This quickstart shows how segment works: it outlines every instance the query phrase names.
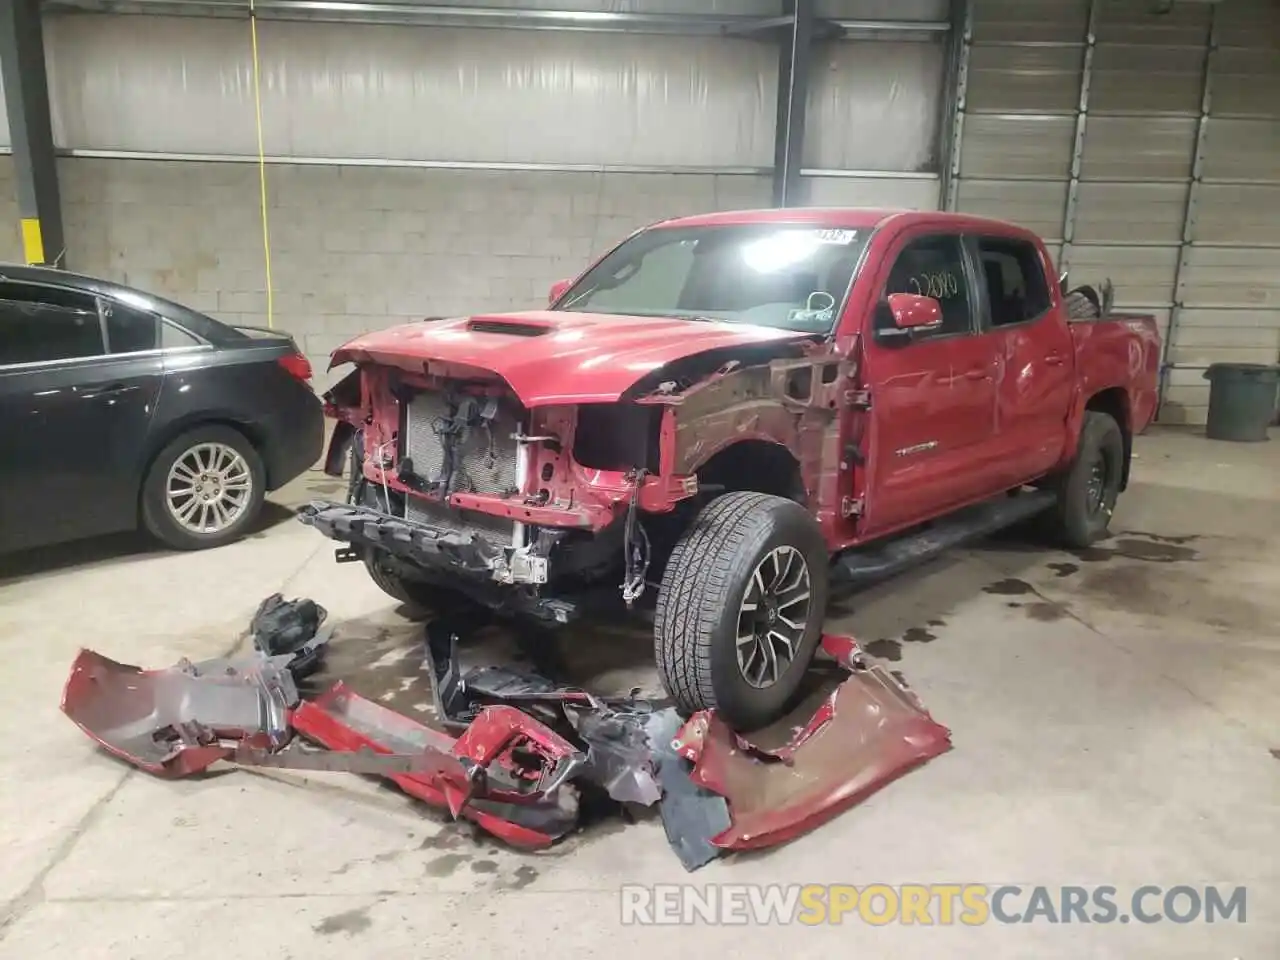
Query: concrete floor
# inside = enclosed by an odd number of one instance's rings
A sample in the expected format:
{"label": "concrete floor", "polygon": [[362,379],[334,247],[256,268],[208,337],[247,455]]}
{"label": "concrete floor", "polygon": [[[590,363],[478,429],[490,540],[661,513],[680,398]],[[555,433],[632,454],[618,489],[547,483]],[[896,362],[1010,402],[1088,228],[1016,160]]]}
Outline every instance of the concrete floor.
{"label": "concrete floor", "polygon": [[[355,950],[390,957],[428,957],[450,948],[507,956],[696,956],[745,943],[800,958],[854,953],[861,957],[1274,957],[1280,938],[1280,758],[1280,549],[1280,444],[1226,445],[1183,433],[1156,432],[1139,440],[1134,484],[1122,499],[1112,540],[1080,557],[1039,550],[1005,539],[962,551],[832,610],[834,628],[850,630],[906,677],[938,719],[952,728],[956,748],[818,831],[780,850],[718,862],[692,876],[692,883],[922,883],[1112,884],[1124,893],[1144,884],[1248,886],[1247,924],[871,926],[859,922],[802,929],[689,926],[620,929],[619,885],[686,881],[656,822],[600,824],[541,855],[521,855],[472,836],[392,790],[358,778],[234,772],[197,781],[161,782],[99,753],[58,711],[59,690],[77,646],[90,645],[119,660],[154,666],[229,652],[260,598],[274,591],[315,597],[342,623],[330,667],[402,711],[426,708],[414,627],[354,566],[335,566],[330,543],[277,510],[261,533],[226,549],[187,556],[154,552],[128,537],[28,555],[0,569],[0,759],[2,843],[0,958],[347,957]],[[574,647],[604,686],[654,685],[644,638],[615,630]],[[282,491],[282,504],[337,492],[317,473]]]}

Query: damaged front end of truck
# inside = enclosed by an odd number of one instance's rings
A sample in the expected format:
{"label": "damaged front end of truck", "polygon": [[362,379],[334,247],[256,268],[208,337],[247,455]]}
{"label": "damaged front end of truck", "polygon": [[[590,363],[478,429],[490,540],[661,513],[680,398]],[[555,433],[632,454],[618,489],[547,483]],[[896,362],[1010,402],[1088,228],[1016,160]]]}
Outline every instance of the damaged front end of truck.
{"label": "damaged front end of truck", "polygon": [[[657,581],[666,554],[696,505],[727,489],[765,488],[806,504],[836,503],[836,480],[822,465],[838,463],[839,409],[850,371],[820,343],[793,333],[746,334],[720,324],[712,348],[689,353],[669,344],[670,361],[647,360],[648,372],[612,365],[592,376],[592,360],[609,355],[607,344],[574,363],[572,378],[560,357],[514,363],[506,351],[491,365],[420,355],[423,345],[392,351],[384,333],[337,350],[333,362],[357,364],[326,396],[327,411],[337,422],[325,471],[349,480],[346,502],[314,501],[301,510],[301,520],[344,544],[338,559],[365,562],[381,586],[390,582],[408,595],[421,586],[454,589],[487,606],[562,624],[577,617],[586,596],[604,586],[631,606]],[[504,350],[517,353],[536,340],[579,331],[557,322],[564,314],[541,313],[420,324],[431,345],[447,347],[452,339],[504,339]]]}

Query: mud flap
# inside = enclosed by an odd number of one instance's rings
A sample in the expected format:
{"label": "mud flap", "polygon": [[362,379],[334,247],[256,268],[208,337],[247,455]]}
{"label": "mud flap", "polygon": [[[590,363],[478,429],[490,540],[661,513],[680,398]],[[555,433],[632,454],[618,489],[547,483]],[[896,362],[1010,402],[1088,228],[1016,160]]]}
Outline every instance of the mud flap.
{"label": "mud flap", "polygon": [[950,731],[933,720],[917,699],[882,668],[865,666],[852,638],[823,636],[823,648],[851,672],[819,708],[804,728],[781,750],[762,749],[734,734],[714,712],[699,711],[681,728],[672,745],[676,753],[694,765],[689,775],[693,784],[727,799],[731,821],[729,827],[709,839],[711,845],[724,850],[756,849],[784,843],[819,826],[922,763],[950,749]]}

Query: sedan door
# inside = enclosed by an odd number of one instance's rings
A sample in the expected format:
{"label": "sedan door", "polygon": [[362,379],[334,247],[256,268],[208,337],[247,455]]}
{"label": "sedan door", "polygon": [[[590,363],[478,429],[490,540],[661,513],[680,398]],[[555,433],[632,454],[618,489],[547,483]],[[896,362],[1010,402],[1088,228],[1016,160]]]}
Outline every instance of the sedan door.
{"label": "sedan door", "polygon": [[122,352],[113,353],[107,335],[107,318],[93,295],[63,288],[0,282],[0,451],[0,549],[17,549],[132,528],[136,525],[139,482],[147,430],[164,373],[154,339],[121,340]]}
{"label": "sedan door", "polygon": [[[960,237],[946,233],[911,238],[894,254],[867,340],[863,379],[870,391],[871,417],[866,504],[860,530],[866,536],[880,536],[939,515],[988,493],[988,473],[994,442],[996,356],[992,343],[976,334],[977,299],[972,266]],[[885,299],[894,292],[933,296],[942,305],[943,323],[936,331],[906,335],[895,329]]]}

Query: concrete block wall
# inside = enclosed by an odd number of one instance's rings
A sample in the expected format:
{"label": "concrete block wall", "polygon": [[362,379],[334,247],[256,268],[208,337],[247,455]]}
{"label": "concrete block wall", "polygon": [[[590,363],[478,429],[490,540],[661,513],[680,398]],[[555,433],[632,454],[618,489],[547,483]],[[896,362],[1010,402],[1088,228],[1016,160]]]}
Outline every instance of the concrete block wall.
{"label": "concrete block wall", "polygon": [[[284,165],[268,167],[268,181],[275,325],[293,334],[318,370],[317,385],[329,382],[323,374],[329,351],[356,334],[429,315],[541,307],[552,282],[572,275],[639,226],[666,217],[704,211],[769,205],[768,178],[739,176],[507,172]],[[250,164],[64,158],[58,162],[70,269],[118,280],[175,300],[228,322],[265,325],[267,304],[257,168]],[[0,257],[18,259],[16,213],[3,219],[14,227],[0,239]],[[12,185],[0,180],[0,204],[12,203]],[[11,177],[5,157],[0,177]]]}
{"label": "concrete block wall", "polygon": [[12,159],[8,156],[0,156],[0,262],[21,262],[23,254],[14,180]]}

